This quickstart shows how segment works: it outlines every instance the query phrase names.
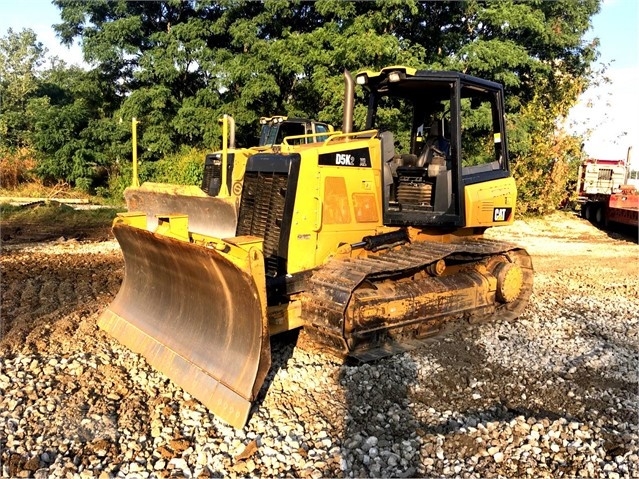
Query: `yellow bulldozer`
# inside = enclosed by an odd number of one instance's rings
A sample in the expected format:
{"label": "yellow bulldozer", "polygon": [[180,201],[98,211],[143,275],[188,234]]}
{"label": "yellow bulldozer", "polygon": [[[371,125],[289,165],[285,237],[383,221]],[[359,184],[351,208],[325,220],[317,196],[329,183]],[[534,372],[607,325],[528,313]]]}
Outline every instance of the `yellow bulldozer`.
{"label": "yellow bulldozer", "polygon": [[[378,72],[364,71],[353,77],[346,71],[342,132],[329,132],[323,141],[304,141],[305,135],[284,138],[279,147],[247,156],[236,208],[228,209],[229,218],[211,217],[205,232],[192,227],[191,218],[177,204],[157,213],[151,229],[146,212],[124,212],[114,220],[113,231],[123,251],[126,273],[119,293],[98,321],[100,326],[198,399],[215,414],[238,429],[244,426],[270,366],[270,336],[301,327],[298,346],[322,351],[337,357],[368,361],[416,348],[452,323],[517,317],[527,304],[532,289],[533,269],[529,254],[517,246],[482,237],[488,227],[513,224],[517,191],[509,167],[502,85],[456,72],[418,70],[396,65]],[[362,86],[368,106],[365,129],[352,131],[356,84]],[[229,167],[226,148],[219,157],[222,171]],[[397,131],[389,131],[383,123],[392,121]]]}

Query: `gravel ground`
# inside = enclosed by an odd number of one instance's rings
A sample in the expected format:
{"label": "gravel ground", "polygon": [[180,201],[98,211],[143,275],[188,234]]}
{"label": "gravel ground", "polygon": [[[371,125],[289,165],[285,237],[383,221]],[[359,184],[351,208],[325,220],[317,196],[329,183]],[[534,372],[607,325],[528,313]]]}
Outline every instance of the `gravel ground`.
{"label": "gravel ground", "polygon": [[529,307],[519,321],[482,324],[459,330],[418,350],[357,367],[335,364],[330,358],[294,349],[291,337],[273,339],[273,366],[246,428],[237,431],[220,422],[190,396],[97,328],[95,319],[116,293],[124,270],[116,242],[85,243],[72,241],[4,247],[0,261],[2,276],[2,318],[0,348],[0,453],[1,477],[204,477],[227,476],[359,477],[639,477],[638,377],[639,371],[638,244],[616,235],[609,235],[576,218],[559,213],[545,220],[518,221],[514,226],[489,231],[489,236],[521,243],[532,255],[536,271],[535,288]]}

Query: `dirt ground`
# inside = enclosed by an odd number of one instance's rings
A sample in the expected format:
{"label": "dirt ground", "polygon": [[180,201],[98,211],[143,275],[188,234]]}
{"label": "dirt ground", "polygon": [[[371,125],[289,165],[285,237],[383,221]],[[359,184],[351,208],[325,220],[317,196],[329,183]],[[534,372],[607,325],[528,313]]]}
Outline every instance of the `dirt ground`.
{"label": "dirt ground", "polygon": [[[6,246],[29,243],[57,241],[61,242],[72,240],[87,242],[103,242],[114,238],[111,232],[111,222],[105,219],[114,217],[116,209],[90,205],[82,205],[74,207],[52,201],[48,203],[38,201],[21,207],[19,213],[14,215],[10,214],[2,218],[0,226],[0,235],[4,250]],[[85,213],[84,220],[65,221],[78,213],[79,209]],[[97,217],[91,218],[89,211],[94,211],[98,209],[104,213],[101,218]],[[52,221],[53,217],[57,221]]]}

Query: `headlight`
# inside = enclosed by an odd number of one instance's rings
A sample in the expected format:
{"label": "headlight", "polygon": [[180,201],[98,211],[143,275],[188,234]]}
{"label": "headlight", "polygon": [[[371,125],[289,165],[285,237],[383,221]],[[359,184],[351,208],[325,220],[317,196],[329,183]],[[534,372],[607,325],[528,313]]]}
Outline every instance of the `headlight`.
{"label": "headlight", "polygon": [[389,82],[399,82],[401,78],[400,73],[396,71],[392,72],[388,75]]}

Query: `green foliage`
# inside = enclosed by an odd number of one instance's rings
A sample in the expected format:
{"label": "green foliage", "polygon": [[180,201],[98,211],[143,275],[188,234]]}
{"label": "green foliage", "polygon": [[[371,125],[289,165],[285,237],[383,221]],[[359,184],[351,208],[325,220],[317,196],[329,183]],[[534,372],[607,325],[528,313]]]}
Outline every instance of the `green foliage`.
{"label": "green foliage", "polygon": [[582,139],[572,137],[557,127],[595,76],[590,66],[597,56],[597,42],[587,44],[581,39],[589,26],[591,17],[599,10],[599,0],[580,1],[565,0],[551,2],[541,1],[519,2],[508,0],[499,0],[491,2],[466,2],[460,23],[453,27],[461,40],[454,52],[439,63],[444,68],[457,69],[478,76],[494,80],[506,85],[509,143],[514,175],[518,182],[519,212],[541,214],[554,210],[565,197],[570,180],[576,174],[574,165],[580,161]]}
{"label": "green foliage", "polygon": [[[124,202],[124,190],[132,184],[132,161],[119,161],[110,168],[108,179],[108,185],[96,188],[96,194],[106,199],[114,204],[120,204]],[[147,181],[152,181],[154,166],[153,162],[145,162],[143,161],[138,164],[138,176],[140,183]]]}
{"label": "green foliage", "polygon": [[85,193],[89,193],[91,192],[92,180],[91,178],[82,177],[78,177],[75,181],[75,185],[77,189]]}
{"label": "green foliage", "polygon": [[519,208],[520,213],[544,214],[552,211],[564,203],[571,194],[570,189],[576,177],[578,166],[584,158],[581,149],[583,139],[569,134],[558,126],[558,119],[565,118],[585,84],[585,78],[575,78],[568,75],[557,75],[550,79],[540,79],[537,92],[517,114],[509,116],[510,147],[513,164],[513,172],[518,184]]}
{"label": "green foliage", "polygon": [[[185,146],[176,153],[167,156],[157,161],[140,161],[138,165],[138,175],[140,183],[148,181],[153,182],[200,186],[203,180],[204,160],[207,151]],[[124,190],[132,184],[132,164],[129,160],[118,163],[112,170],[109,176],[108,186],[97,188],[96,193],[101,196],[117,203],[122,201],[124,197]]]}
{"label": "green foliage", "polygon": [[0,97],[2,104],[0,111],[0,148],[7,152],[3,157],[20,157],[23,151],[28,150],[37,162],[32,168],[45,182],[56,183],[62,180],[86,190],[103,181],[102,172],[120,156],[129,152],[121,145],[129,141],[127,131],[116,127],[112,114],[118,104],[115,84],[97,70],[87,72],[77,67],[71,67],[53,58],[50,67],[43,70],[46,51],[30,29],[15,34],[10,28],[5,37],[0,38]]}
{"label": "green foliage", "polygon": [[195,185],[200,186],[203,180],[204,160],[206,152],[192,147],[182,147],[178,153],[170,155],[152,164],[152,175],[150,180],[155,182],[185,185]]}
{"label": "green foliage", "polygon": [[130,152],[130,134],[127,127],[121,124],[112,117],[113,87],[96,71],[87,72],[77,67],[68,67],[58,64],[44,74],[40,86],[41,96],[32,100],[29,104],[27,110],[34,119],[32,135],[33,144],[42,153],[37,172],[44,179],[61,179],[76,184],[80,181],[79,187],[86,189],[101,183],[103,171],[111,165],[119,158],[130,155],[126,148],[127,143]]}
{"label": "green foliage", "polygon": [[15,33],[10,27],[6,35],[0,38],[0,145],[15,150],[30,146],[29,134],[31,127],[30,117],[26,114],[28,101],[34,96],[38,86],[37,75],[37,68],[42,65],[46,51],[32,30],[26,29]]}
{"label": "green foliage", "polygon": [[552,130],[548,127],[543,127],[548,123],[543,121],[543,117],[552,117],[555,113],[547,109],[541,100],[535,99],[526,108],[521,117],[523,123],[529,134],[530,143],[527,149],[514,158],[512,168],[518,186],[519,214],[545,214],[551,212],[569,200],[573,193],[570,189],[574,184],[578,167],[583,158],[581,147],[582,139],[568,134],[560,129]]}
{"label": "green foliage", "polygon": [[21,206],[13,205],[9,203],[0,203],[0,218],[4,220],[5,220],[12,215],[21,210]]}

